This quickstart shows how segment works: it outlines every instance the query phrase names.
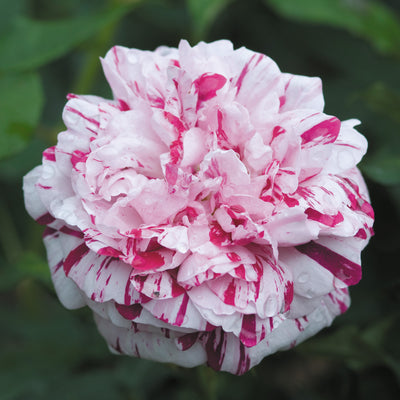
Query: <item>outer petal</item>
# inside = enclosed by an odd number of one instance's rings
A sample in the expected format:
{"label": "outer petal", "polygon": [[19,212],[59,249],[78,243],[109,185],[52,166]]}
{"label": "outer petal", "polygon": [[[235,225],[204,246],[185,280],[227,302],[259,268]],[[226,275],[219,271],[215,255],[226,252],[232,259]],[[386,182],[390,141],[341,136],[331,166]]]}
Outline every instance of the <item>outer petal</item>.
{"label": "outer petal", "polygon": [[317,111],[322,112],[324,107],[324,100],[322,90],[322,83],[320,78],[312,78],[304,76],[286,74],[282,74],[285,87],[284,95],[280,99],[280,112],[285,112],[298,109],[311,109]]}
{"label": "outer petal", "polygon": [[106,320],[96,316],[96,322],[100,332],[105,338],[110,348],[113,352],[126,354],[141,358],[162,362],[174,363],[186,367],[193,367],[202,364],[206,361],[206,355],[204,350],[199,343],[193,345],[184,352],[176,344],[175,340],[184,335],[177,335],[172,331],[168,331],[168,336],[162,335],[159,329],[152,330],[148,325],[134,325],[129,328],[118,327]]}

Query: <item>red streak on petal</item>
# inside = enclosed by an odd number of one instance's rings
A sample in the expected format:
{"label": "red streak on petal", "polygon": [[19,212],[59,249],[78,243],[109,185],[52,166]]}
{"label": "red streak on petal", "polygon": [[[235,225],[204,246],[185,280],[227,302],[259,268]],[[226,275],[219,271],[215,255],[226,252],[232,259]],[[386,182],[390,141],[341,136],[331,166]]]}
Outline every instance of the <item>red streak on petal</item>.
{"label": "red streak on petal", "polygon": [[178,166],[172,163],[167,163],[169,164],[166,164],[165,178],[167,182],[170,186],[169,187],[169,191],[171,194],[175,192],[175,189],[170,187],[174,185],[175,185],[178,179]]}
{"label": "red streak on petal", "polygon": [[293,300],[294,293],[293,286],[293,282],[291,281],[287,281],[285,286],[284,295],[284,301],[285,305],[284,312],[287,312],[290,308],[290,306]]}
{"label": "red streak on petal", "polygon": [[216,91],[222,88],[225,84],[227,80],[225,77],[219,74],[213,74],[205,73],[193,82],[197,90],[198,94],[198,98],[200,102],[206,101],[216,96]]}
{"label": "red streak on petal", "polygon": [[216,326],[212,324],[207,321],[205,331],[207,332],[212,331],[216,329]]}
{"label": "red streak on petal", "polygon": [[122,254],[121,252],[113,248],[108,246],[100,249],[97,252],[97,254],[101,255],[114,257],[118,258],[123,255]]}
{"label": "red streak on petal", "polygon": [[335,215],[323,214],[318,211],[311,208],[307,208],[305,211],[305,215],[306,213],[308,219],[313,220],[330,227],[333,227],[342,222],[343,222],[344,218],[343,215],[339,212]]}
{"label": "red streak on petal", "polygon": [[96,280],[97,282],[100,278],[102,274],[103,269],[107,269],[112,261],[113,261],[113,258],[111,257],[105,257],[101,263],[99,268],[96,273]]}
{"label": "red streak on petal", "polygon": [[328,248],[313,241],[295,248],[303,254],[309,257],[332,273],[336,277],[348,285],[354,285],[358,283],[361,278],[361,266],[353,262]]}
{"label": "red streak on petal", "polygon": [[235,273],[239,279],[246,280],[246,273],[245,268],[243,264],[240,265],[234,269]]}
{"label": "red streak on petal", "polygon": [[226,254],[230,261],[234,262],[238,262],[242,260],[241,259],[239,255],[233,252],[228,252],[230,253],[226,253]]}
{"label": "red streak on petal", "polygon": [[231,243],[231,234],[224,231],[220,225],[219,226],[218,222],[215,221],[210,224],[211,225],[209,235],[210,241],[214,244],[218,246],[222,246],[227,245]]}
{"label": "red streak on petal", "polygon": [[175,298],[185,293],[185,289],[177,283],[175,279],[173,278],[172,277],[171,292],[171,296]]}
{"label": "red streak on petal", "polygon": [[240,343],[240,347],[239,352],[240,356],[239,357],[238,367],[236,371],[236,375],[242,375],[249,370],[250,366],[250,358],[246,353],[245,347],[244,347],[242,343]]}
{"label": "red streak on petal", "polygon": [[177,342],[179,346],[180,350],[184,351],[187,350],[193,346],[196,342],[198,338],[199,334],[198,332],[192,332],[194,333],[189,333],[182,336],[177,339]]}
{"label": "red streak on petal", "polygon": [[180,68],[180,64],[178,60],[173,59],[171,60],[170,61],[170,62],[172,65],[177,67]]}
{"label": "red streak on petal", "polygon": [[177,164],[180,160],[183,152],[183,145],[182,138],[180,135],[180,137],[171,143],[170,148],[171,161],[173,164]]}
{"label": "red streak on petal", "polygon": [[260,342],[265,339],[266,335],[266,331],[265,326],[263,323],[261,333],[259,341]]}
{"label": "red streak on petal", "polygon": [[59,228],[60,232],[61,232],[65,234],[79,238],[83,238],[84,234],[80,231],[75,230],[70,228],[66,226],[63,226],[60,230]]}
{"label": "red streak on petal", "polygon": [[361,199],[362,201],[361,207],[361,211],[363,212],[371,218],[374,219],[374,211],[370,203]]}
{"label": "red streak on petal", "polygon": [[130,279],[128,279],[125,287],[124,302],[125,305],[130,305],[132,299],[130,294],[131,288],[131,283]]}
{"label": "red streak on petal", "polygon": [[126,305],[116,303],[115,306],[120,315],[126,319],[130,320],[134,320],[139,317],[141,313],[143,308],[140,304]]}
{"label": "red streak on petal", "polygon": [[236,280],[232,279],[224,293],[224,303],[228,305],[235,305],[236,288],[235,281]]}
{"label": "red streak on petal", "polygon": [[[260,261],[259,257],[256,256],[257,261],[256,262],[255,264],[252,264],[253,268],[257,275],[257,281],[259,282],[261,279],[263,275],[263,266],[261,262]],[[272,266],[273,266],[273,264],[269,264]]]}
{"label": "red streak on petal", "polygon": [[211,331],[208,337],[207,341],[205,345],[205,349],[207,354],[207,365],[217,371],[221,369],[223,362],[227,343],[224,332],[220,329]]}
{"label": "red streak on petal", "polygon": [[119,73],[119,62],[120,62],[119,60],[117,48],[115,45],[112,49],[112,50],[114,57],[115,63],[118,71]]}
{"label": "red streak on petal", "polygon": [[177,133],[180,134],[184,132],[185,131],[185,127],[182,121],[177,117],[171,113],[166,111],[164,111],[164,116],[168,122],[170,122],[174,127]]}
{"label": "red streak on petal", "polygon": [[119,109],[122,111],[126,111],[130,110],[130,108],[128,104],[123,100],[120,99],[118,100],[119,104]]}
{"label": "red streak on petal", "polygon": [[366,238],[367,240],[367,234],[365,230],[361,228],[360,228],[356,234],[355,237],[357,237],[365,240]]}
{"label": "red streak on petal", "polygon": [[272,141],[278,137],[279,136],[285,133],[286,131],[283,127],[279,126],[275,126],[272,133]]}
{"label": "red streak on petal", "polygon": [[55,156],[55,152],[56,146],[51,146],[53,147],[47,148],[47,149],[43,151],[43,158],[49,161],[55,162],[56,160]]}
{"label": "red streak on petal", "polygon": [[140,359],[141,357],[138,346],[139,345],[135,344],[135,356]]}
{"label": "red streak on petal", "polygon": [[69,106],[66,106],[65,109],[66,110],[72,113],[76,114],[87,121],[99,127],[100,125],[99,121],[98,121],[93,118],[89,118],[91,117],[86,116],[82,113],[74,108]]}
{"label": "red streak on petal", "polygon": [[[251,58],[245,65],[240,74],[238,79],[237,80],[236,85],[237,89],[237,93],[239,93],[240,90],[245,76],[246,76],[249,71],[249,67],[252,62],[257,55],[258,54],[254,54]],[[258,63],[260,61],[259,59]]]}
{"label": "red streak on petal", "polygon": [[185,293],[183,296],[182,302],[177,314],[177,316],[174,324],[172,325],[180,326],[183,324],[185,315],[186,315],[186,312],[189,299],[189,296]]}
{"label": "red streak on petal", "polygon": [[144,252],[136,254],[136,255],[132,264],[133,267],[138,270],[143,271],[155,269],[163,265],[164,265],[164,257],[160,254],[156,252]]}
{"label": "red streak on petal", "polygon": [[255,346],[258,342],[257,340],[256,327],[256,318],[255,314],[247,314],[249,315],[244,315],[242,321],[242,326],[239,338],[242,343],[247,347],[251,347]]}
{"label": "red streak on petal", "polygon": [[310,129],[305,132],[301,135],[302,141],[302,147],[308,143],[313,142],[313,144],[327,144],[332,143],[336,140],[340,130],[341,123],[339,119],[334,117],[317,124]]}
{"label": "red streak on petal", "polygon": [[56,233],[57,233],[59,232],[55,229],[48,227],[46,227],[43,233],[42,237],[44,238],[52,235]]}
{"label": "red streak on petal", "polygon": [[161,332],[163,333],[166,338],[170,338],[170,330],[167,328],[161,328]]}
{"label": "red streak on petal", "polygon": [[217,113],[218,124],[218,128],[216,132],[216,133],[220,147],[223,143],[224,142],[228,142],[228,137],[225,131],[223,130],[222,125],[223,114],[222,113],[219,109]]}
{"label": "red streak on petal", "polygon": [[55,218],[49,213],[47,213],[36,219],[36,222],[42,225],[47,225],[55,221]]}
{"label": "red streak on petal", "polygon": [[88,153],[85,153],[81,151],[77,150],[75,150],[71,155],[71,162],[74,169],[77,170],[76,165],[77,163],[84,162],[87,160]]}
{"label": "red streak on petal", "polygon": [[52,186],[46,186],[39,183],[36,185],[42,189],[47,190],[48,190],[52,188]]}
{"label": "red streak on petal", "polygon": [[299,320],[300,319],[295,318],[297,319],[294,320],[297,328],[300,332],[304,331],[304,328]]}
{"label": "red streak on petal", "polygon": [[61,261],[55,265],[54,268],[53,273],[56,273],[63,265],[63,261]]}
{"label": "red streak on petal", "polygon": [[72,267],[80,262],[85,255],[89,252],[89,248],[86,245],[86,243],[82,243],[70,252],[66,258],[63,263],[63,268],[66,275],[67,277]]}
{"label": "red streak on petal", "polygon": [[288,207],[294,207],[298,205],[299,205],[299,201],[297,199],[289,197],[288,195],[284,194],[283,196],[283,200]]}
{"label": "red streak on petal", "polygon": [[361,197],[358,186],[355,183],[348,179],[343,180],[353,189],[357,196],[348,189],[344,184],[339,182],[340,185],[345,192],[350,202],[349,208],[356,211],[360,211],[364,213],[371,218],[374,219],[374,211],[371,205]]}
{"label": "red streak on petal", "polygon": [[181,222],[185,216],[188,218],[190,224],[192,224],[198,215],[199,215],[196,209],[192,207],[188,206],[190,207],[187,207],[183,210],[176,214],[175,219],[174,217],[174,222],[177,223]]}
{"label": "red streak on petal", "polygon": [[138,286],[137,288],[135,285],[135,287],[138,292],[142,292],[144,285],[148,277],[148,275],[136,275],[131,278]]}
{"label": "red streak on petal", "polygon": [[332,302],[338,305],[341,313],[343,314],[346,310],[347,312],[348,307],[344,302],[337,298],[331,293],[329,293],[329,296]]}

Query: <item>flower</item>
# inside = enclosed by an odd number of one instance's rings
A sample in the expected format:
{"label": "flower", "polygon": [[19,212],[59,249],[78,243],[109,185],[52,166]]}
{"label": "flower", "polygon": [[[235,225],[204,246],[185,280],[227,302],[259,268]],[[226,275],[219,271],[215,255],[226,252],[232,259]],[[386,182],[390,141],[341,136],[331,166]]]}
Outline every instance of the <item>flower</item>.
{"label": "flower", "polygon": [[215,369],[241,375],[274,351],[292,347],[327,326],[349,307],[348,286],[356,284],[361,278],[360,254],[372,234],[373,213],[364,181],[356,166],[366,151],[367,141],[354,128],[358,120],[343,121],[323,113],[324,102],[320,79],[282,73],[272,59],[242,47],[236,51],[228,40],[193,46],[182,40],[178,49],[161,47],[152,52],[113,47],[102,61],[104,72],[113,92],[114,101],[92,96],[70,95],[62,115],[67,129],[59,134],[57,145],[44,151],[42,164],[26,175],[24,182],[26,209],[37,222],[45,225],[44,238],[54,285],[61,302],[70,310],[87,305],[93,310],[98,328],[114,352],[190,367],[205,363]]}

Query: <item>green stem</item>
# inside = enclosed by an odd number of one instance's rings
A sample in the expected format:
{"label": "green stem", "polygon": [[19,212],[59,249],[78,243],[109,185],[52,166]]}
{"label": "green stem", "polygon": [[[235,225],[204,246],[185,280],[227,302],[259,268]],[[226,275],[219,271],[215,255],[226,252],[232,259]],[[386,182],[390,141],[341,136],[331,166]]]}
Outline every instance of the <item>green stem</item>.
{"label": "green stem", "polygon": [[109,7],[110,12],[118,8],[121,16],[101,30],[91,44],[86,54],[82,69],[73,87],[73,93],[80,94],[90,93],[94,83],[96,80],[101,69],[101,65],[98,57],[104,55],[111,45],[112,40],[119,23],[121,19],[127,12],[131,11],[140,4],[143,0],[109,0],[108,9]]}
{"label": "green stem", "polygon": [[197,367],[199,384],[200,388],[204,395],[207,400],[218,400],[218,384],[219,374],[215,371],[208,367],[204,366]]}
{"label": "green stem", "polygon": [[109,46],[119,21],[119,20],[118,20],[110,24],[100,32],[93,44],[87,52],[85,57],[85,61],[81,70],[81,72],[76,81],[73,87],[73,92],[79,94],[85,94],[89,93],[100,72],[100,66],[99,56],[105,53]]}

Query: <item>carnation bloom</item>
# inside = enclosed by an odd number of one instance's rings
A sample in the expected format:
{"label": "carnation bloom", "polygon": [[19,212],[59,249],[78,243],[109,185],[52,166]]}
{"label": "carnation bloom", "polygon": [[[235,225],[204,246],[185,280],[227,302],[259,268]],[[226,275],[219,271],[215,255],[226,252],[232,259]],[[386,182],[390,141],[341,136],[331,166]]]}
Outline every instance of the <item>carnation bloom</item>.
{"label": "carnation bloom", "polygon": [[113,101],[94,96],[69,95],[63,117],[67,129],[59,134],[57,145],[44,151],[42,164],[26,175],[24,182],[26,208],[34,219],[45,226],[44,238],[54,285],[63,306],[72,309],[87,305],[93,310],[97,326],[114,352],[190,367],[205,363],[215,369],[241,374],[275,351],[292,347],[328,325],[349,307],[348,286],[356,284],[361,277],[360,254],[372,234],[373,213],[365,184],[356,166],[366,151],[367,141],[353,127],[360,122],[356,120],[343,121],[323,113],[324,103],[320,79],[282,73],[271,58],[244,48],[234,50],[229,40],[191,46],[182,40],[178,49],[161,47],[152,52],[113,47],[102,61],[104,72],[113,92]]}

